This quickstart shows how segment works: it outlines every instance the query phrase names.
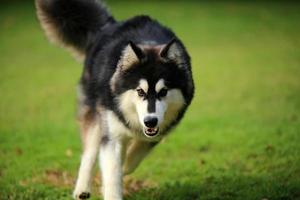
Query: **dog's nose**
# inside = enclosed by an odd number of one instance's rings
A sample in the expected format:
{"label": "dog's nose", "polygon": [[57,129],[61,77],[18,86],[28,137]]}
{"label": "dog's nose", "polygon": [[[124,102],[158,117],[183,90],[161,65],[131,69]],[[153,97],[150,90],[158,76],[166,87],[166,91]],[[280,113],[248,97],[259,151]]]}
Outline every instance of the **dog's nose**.
{"label": "dog's nose", "polygon": [[157,124],[158,120],[157,117],[148,116],[144,118],[144,123],[146,127],[150,128],[154,128]]}

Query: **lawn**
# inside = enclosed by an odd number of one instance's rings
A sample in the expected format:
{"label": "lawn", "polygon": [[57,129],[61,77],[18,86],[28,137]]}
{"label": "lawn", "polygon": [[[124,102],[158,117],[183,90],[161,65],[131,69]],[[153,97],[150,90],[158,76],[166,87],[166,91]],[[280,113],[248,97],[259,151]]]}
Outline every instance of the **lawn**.
{"label": "lawn", "polygon": [[[125,19],[136,14],[148,14],[172,28],[184,42],[191,55],[196,89],[195,98],[183,121],[170,136],[166,138],[128,179],[126,200],[229,200],[233,199],[250,200],[279,200],[300,199],[300,13],[300,4],[293,3],[249,2],[225,2],[169,1],[165,2],[155,1],[112,1],[107,3],[117,19]],[[35,11],[32,0],[13,3],[1,3],[0,14],[0,199],[8,200],[70,199],[80,159],[81,146],[76,121],[76,88],[82,68],[67,52],[48,43],[40,28],[35,16]],[[93,199],[102,199],[96,194],[100,179],[95,177]]]}

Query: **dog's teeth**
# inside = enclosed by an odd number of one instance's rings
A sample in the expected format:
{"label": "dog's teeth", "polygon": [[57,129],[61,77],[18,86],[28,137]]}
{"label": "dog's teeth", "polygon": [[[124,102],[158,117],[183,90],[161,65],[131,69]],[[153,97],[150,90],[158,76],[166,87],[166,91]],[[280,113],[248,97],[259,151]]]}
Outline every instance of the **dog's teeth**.
{"label": "dog's teeth", "polygon": [[147,136],[151,136],[151,137],[156,135],[158,132],[159,128],[146,128],[145,127],[144,132]]}

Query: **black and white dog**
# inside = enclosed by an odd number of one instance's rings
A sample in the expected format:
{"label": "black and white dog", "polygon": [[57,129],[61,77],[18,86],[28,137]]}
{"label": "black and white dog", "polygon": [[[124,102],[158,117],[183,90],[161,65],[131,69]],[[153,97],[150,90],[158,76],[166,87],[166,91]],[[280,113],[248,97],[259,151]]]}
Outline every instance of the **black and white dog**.
{"label": "black and white dog", "polygon": [[89,198],[91,190],[92,170],[98,153],[100,150],[100,164],[102,175],[104,200],[122,200],[122,176],[134,171],[141,161],[150,151],[182,118],[193,97],[194,87],[190,63],[190,58],[183,44],[171,30],[161,25],[156,21],[147,16],[137,16],[125,21],[116,21],[107,11],[101,3],[96,0],[36,0],[37,14],[43,29],[50,40],[66,48],[84,61],[84,67],[79,86],[79,119],[83,144],[84,148],[76,186],[73,194],[75,199],[84,199]]}

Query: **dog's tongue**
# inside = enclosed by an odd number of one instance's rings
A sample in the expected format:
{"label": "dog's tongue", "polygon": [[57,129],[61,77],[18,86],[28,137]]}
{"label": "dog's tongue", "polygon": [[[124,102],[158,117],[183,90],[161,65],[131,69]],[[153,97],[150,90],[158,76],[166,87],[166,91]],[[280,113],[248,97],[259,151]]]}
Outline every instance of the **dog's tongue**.
{"label": "dog's tongue", "polygon": [[158,134],[158,128],[146,128],[144,131],[144,132],[147,136],[152,137]]}
{"label": "dog's tongue", "polygon": [[147,128],[147,132],[150,132],[151,133],[156,131],[156,129],[154,128]]}

